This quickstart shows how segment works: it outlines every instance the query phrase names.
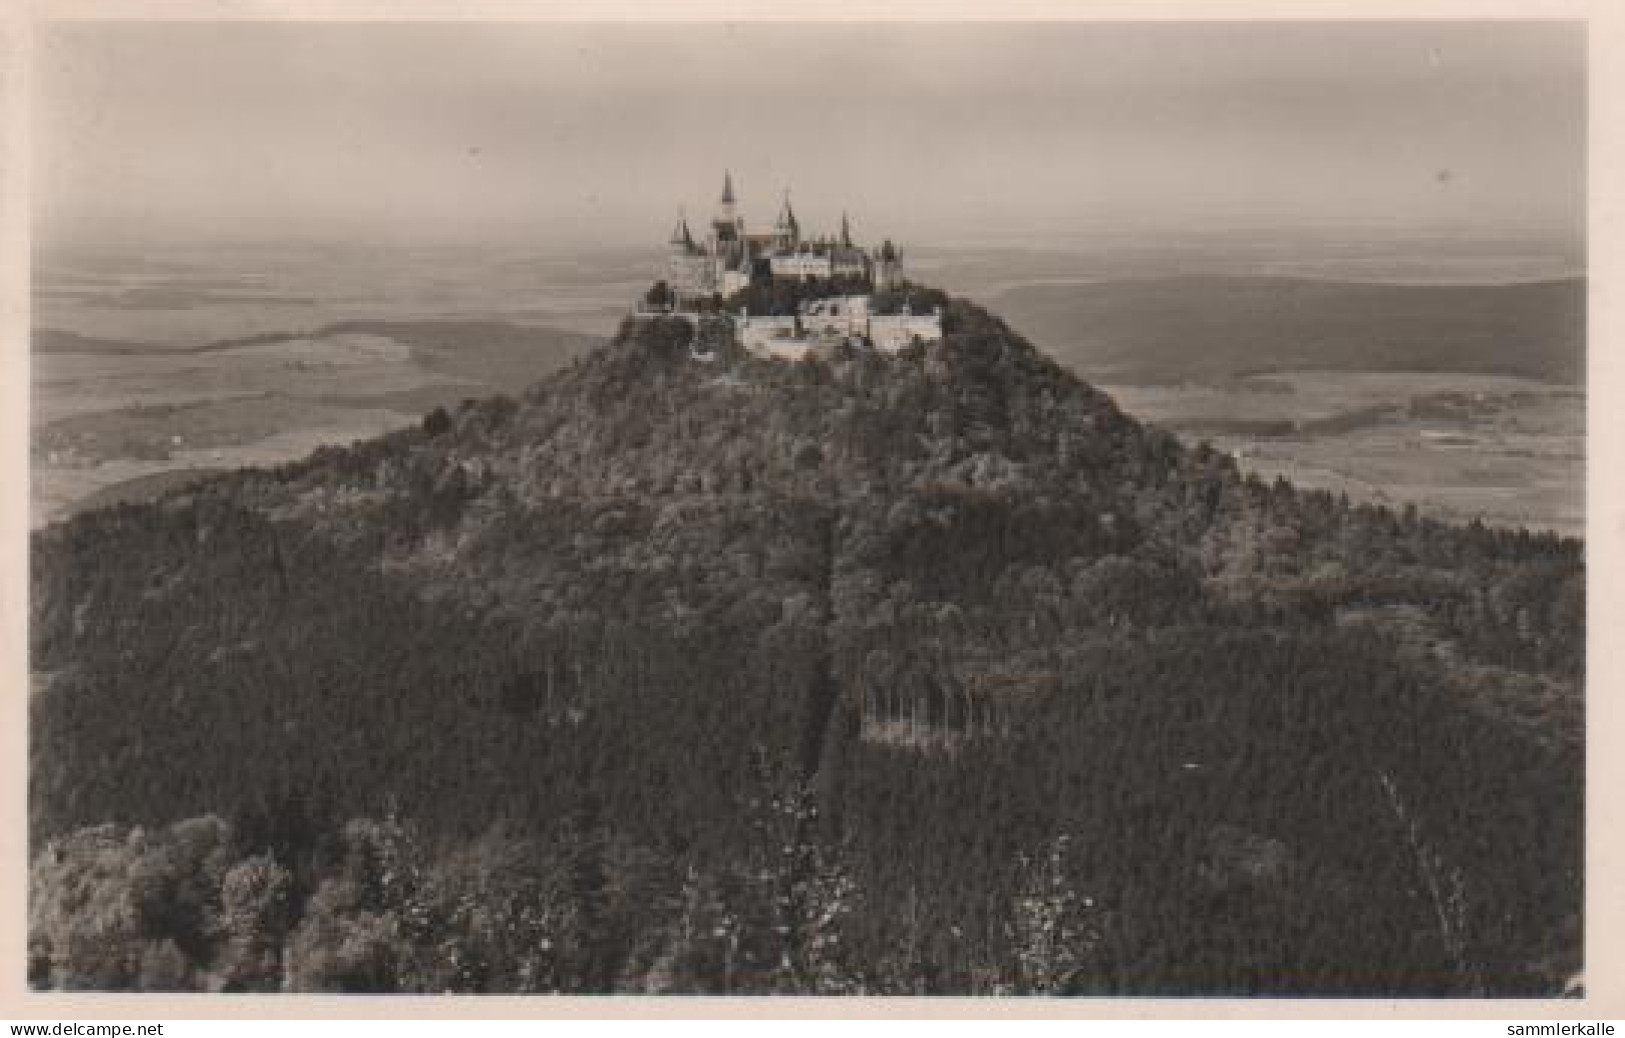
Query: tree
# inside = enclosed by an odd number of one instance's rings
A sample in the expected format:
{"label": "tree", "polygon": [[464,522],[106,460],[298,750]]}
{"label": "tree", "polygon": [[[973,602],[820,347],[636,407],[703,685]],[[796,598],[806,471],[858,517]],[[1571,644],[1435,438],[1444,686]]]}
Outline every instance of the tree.
{"label": "tree", "polygon": [[677,299],[674,292],[665,280],[657,280],[646,294],[645,299],[651,306],[660,307],[668,307],[674,305]]}
{"label": "tree", "polygon": [[1426,837],[1417,818],[1405,802],[1392,778],[1385,772],[1378,772],[1378,781],[1388,805],[1404,832],[1406,848],[1422,885],[1422,893],[1432,920],[1434,933],[1453,972],[1458,991],[1463,994],[1478,995],[1483,993],[1478,968],[1470,947],[1470,914],[1464,874],[1460,868],[1449,865],[1440,852]]}
{"label": "tree", "polygon": [[425,434],[432,438],[442,436],[452,428],[452,420],[444,407],[437,407],[426,414],[422,422],[422,427]]}
{"label": "tree", "polygon": [[1093,898],[1077,893],[1068,874],[1069,835],[1059,833],[1039,857],[1020,857],[1017,889],[1010,908],[1009,936],[1015,959],[1015,987],[1020,993],[1049,995],[1066,994],[1084,983],[1087,968],[1093,963],[1101,942]]}
{"label": "tree", "polygon": [[191,987],[211,953],[212,905],[230,854],[231,830],[217,818],[199,818],[156,831],[105,826],[83,829],[45,846],[30,869],[29,927],[36,977],[47,986],[72,989],[123,990],[161,984],[170,989]]}
{"label": "tree", "polygon": [[227,871],[221,881],[217,926],[226,942],[217,969],[221,989],[228,991],[277,991],[282,978],[281,949],[292,920],[292,874],[267,854],[240,862]]}

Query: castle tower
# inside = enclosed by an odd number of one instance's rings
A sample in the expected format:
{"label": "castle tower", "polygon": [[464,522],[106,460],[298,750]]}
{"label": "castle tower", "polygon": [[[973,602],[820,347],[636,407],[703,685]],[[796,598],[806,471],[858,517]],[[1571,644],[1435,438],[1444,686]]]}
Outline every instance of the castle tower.
{"label": "castle tower", "polygon": [[895,289],[903,280],[902,252],[888,239],[882,244],[875,272],[876,288],[883,290]]}
{"label": "castle tower", "polygon": [[668,282],[680,301],[705,295],[710,289],[707,259],[704,252],[695,242],[684,214],[680,209],[677,222],[669,239]]}
{"label": "castle tower", "polygon": [[852,244],[849,221],[847,213],[843,211],[842,215],[840,237],[840,243],[843,247],[850,248]]}
{"label": "castle tower", "polygon": [[713,219],[706,249],[710,263],[709,280],[713,286],[722,286],[728,279],[728,274],[738,259],[738,252],[745,247],[743,221],[739,214],[730,171],[725,171],[724,182],[716,213]]}
{"label": "castle tower", "polygon": [[786,189],[780,213],[774,229],[776,245],[781,249],[787,250],[794,249],[800,240],[799,225],[792,208],[788,189]]}
{"label": "castle tower", "polygon": [[669,242],[672,252],[686,254],[695,250],[695,244],[685,215],[680,208],[677,222]]}
{"label": "castle tower", "polygon": [[730,171],[725,171],[725,177],[717,215],[716,223],[733,225],[737,224],[737,213],[736,200],[732,183]]}

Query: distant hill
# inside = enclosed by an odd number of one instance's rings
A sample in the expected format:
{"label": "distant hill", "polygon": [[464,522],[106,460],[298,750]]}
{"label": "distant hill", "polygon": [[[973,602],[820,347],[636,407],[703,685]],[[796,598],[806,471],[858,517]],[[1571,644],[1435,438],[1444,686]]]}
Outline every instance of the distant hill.
{"label": "distant hill", "polygon": [[73,503],[69,514],[96,510],[123,503],[134,503],[151,501],[169,492],[227,472],[224,468],[191,467],[174,469],[131,478],[103,487]]}
{"label": "distant hill", "polygon": [[97,338],[46,327],[35,328],[31,335],[32,350],[41,353],[160,354],[198,354],[346,334],[369,334],[388,337],[411,346],[425,366],[437,372],[484,384],[498,391],[526,384],[604,341],[603,337],[554,328],[492,320],[454,319],[357,319],[335,322],[307,331],[296,330],[267,332],[188,346]]}
{"label": "distant hill", "polygon": [[1507,374],[1572,384],[1585,382],[1586,282],[1580,279],[1479,286],[1396,285],[1261,277],[1232,278],[1192,277],[1120,280],[1086,284],[1022,286],[997,295],[993,300],[1013,326],[1078,373],[1104,381],[1165,383],[1286,370],[1397,370]]}
{"label": "distant hill", "polygon": [[36,327],[31,334],[31,349],[36,353],[91,353],[116,355],[191,352],[187,349],[170,348],[156,343],[131,340],[121,340],[84,336],[79,334],[46,327]]}
{"label": "distant hill", "polygon": [[[261,990],[977,994],[1553,994],[1580,965],[1585,571],[1579,542],[1523,532],[1454,526],[1243,477],[1230,457],[1142,425],[979,306],[928,292],[943,308],[944,340],[890,355],[855,346],[793,365],[736,352],[698,361],[686,320],[641,321],[526,390],[428,414],[419,425],[270,470],[236,472],[44,528],[31,543],[31,978],[43,985]],[[424,347],[464,349],[463,330]]]}
{"label": "distant hill", "polygon": [[489,385],[496,391],[512,391],[568,363],[571,359],[604,342],[603,337],[553,328],[487,320],[350,320],[327,325],[313,335],[360,333],[389,337],[412,347],[420,362],[433,371]]}

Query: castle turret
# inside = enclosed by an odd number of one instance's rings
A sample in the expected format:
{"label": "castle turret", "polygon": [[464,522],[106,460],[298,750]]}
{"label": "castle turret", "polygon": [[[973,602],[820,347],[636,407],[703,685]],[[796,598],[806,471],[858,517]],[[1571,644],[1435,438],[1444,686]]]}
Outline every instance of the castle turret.
{"label": "castle turret", "polygon": [[888,238],[881,247],[874,275],[876,287],[884,290],[897,287],[903,280],[902,253]]}
{"label": "castle turret", "polygon": [[695,242],[684,214],[681,209],[669,240],[668,275],[670,286],[680,302],[703,296],[714,290],[714,278],[709,268],[709,259],[705,251]]}
{"label": "castle turret", "polygon": [[674,252],[688,253],[694,251],[696,246],[684,214],[680,208],[676,226],[675,226],[669,243]]}
{"label": "castle turret", "polygon": [[731,171],[725,171],[724,183],[718,209],[717,222],[733,225],[737,219],[736,199],[731,179]]}
{"label": "castle turret", "polygon": [[790,202],[789,192],[787,188],[781,210],[774,231],[776,243],[781,249],[792,249],[800,242],[799,225]]}

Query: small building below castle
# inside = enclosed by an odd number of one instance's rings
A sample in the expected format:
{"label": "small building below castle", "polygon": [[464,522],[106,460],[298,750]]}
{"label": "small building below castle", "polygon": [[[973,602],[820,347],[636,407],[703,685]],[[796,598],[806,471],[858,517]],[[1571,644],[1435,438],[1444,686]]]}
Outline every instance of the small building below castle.
{"label": "small building below castle", "polygon": [[734,316],[734,326],[739,343],[750,351],[761,354],[796,359],[821,347],[831,346],[842,340],[871,346],[883,352],[896,353],[916,340],[928,343],[942,338],[941,313],[915,314],[905,306],[901,314],[880,314],[871,311],[871,296],[851,295],[812,300],[802,303],[795,315],[752,315],[744,310]]}

